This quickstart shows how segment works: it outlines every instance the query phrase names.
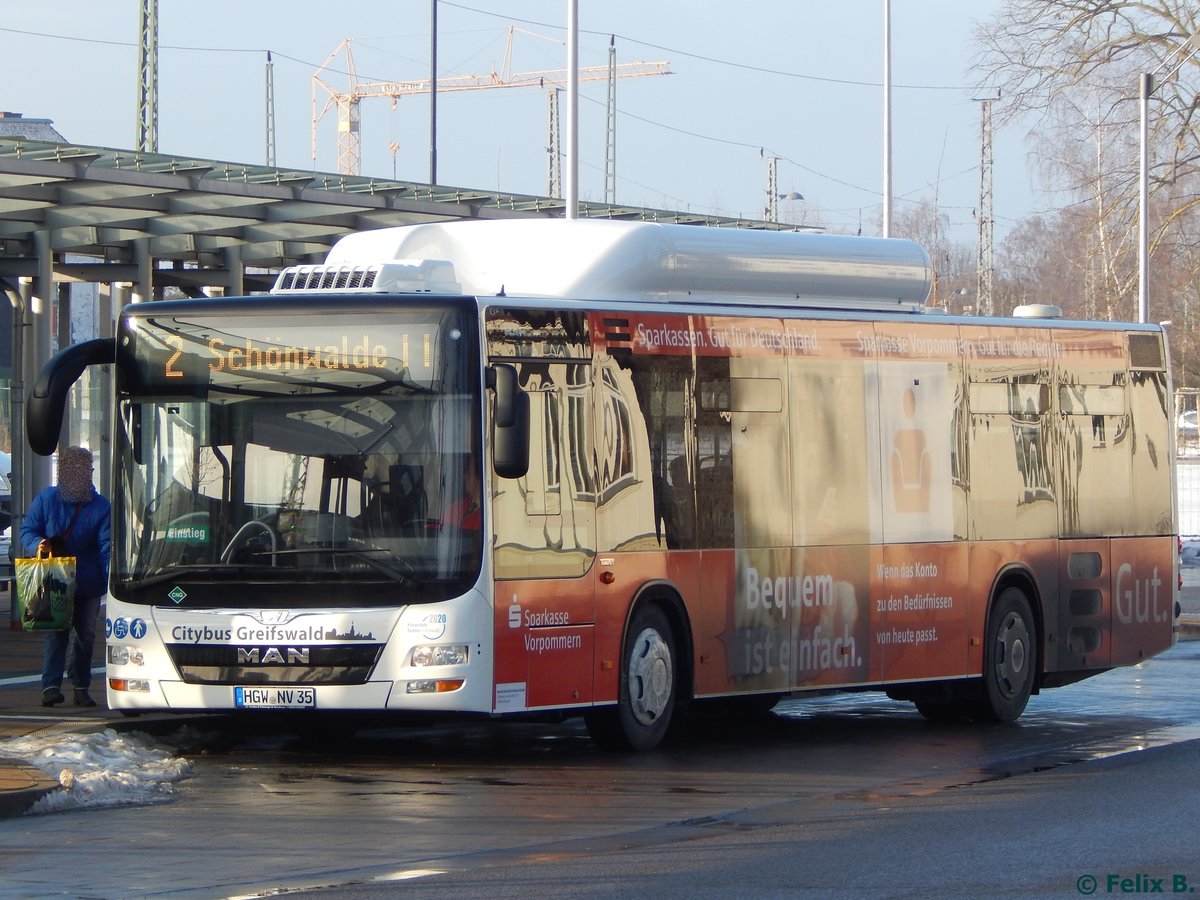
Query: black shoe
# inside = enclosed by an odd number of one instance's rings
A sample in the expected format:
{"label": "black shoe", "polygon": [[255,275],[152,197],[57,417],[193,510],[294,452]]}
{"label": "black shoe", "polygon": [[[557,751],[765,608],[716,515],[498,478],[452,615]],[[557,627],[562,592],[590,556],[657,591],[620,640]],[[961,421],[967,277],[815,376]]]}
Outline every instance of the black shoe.
{"label": "black shoe", "polygon": [[74,706],[94,707],[97,705],[95,700],[90,695],[87,689],[76,688],[74,691]]}
{"label": "black shoe", "polygon": [[47,707],[51,707],[64,702],[65,698],[62,692],[57,688],[48,688],[43,691],[42,698],[42,706]]}

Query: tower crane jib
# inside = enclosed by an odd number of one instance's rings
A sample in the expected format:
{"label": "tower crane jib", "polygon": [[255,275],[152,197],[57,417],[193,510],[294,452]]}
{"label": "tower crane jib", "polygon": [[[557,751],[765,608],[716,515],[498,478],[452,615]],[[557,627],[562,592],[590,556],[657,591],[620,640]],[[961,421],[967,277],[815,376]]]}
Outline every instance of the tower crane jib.
{"label": "tower crane jib", "polygon": [[[360,168],[360,101],[365,98],[385,97],[395,101],[401,97],[431,93],[433,82],[427,79],[403,81],[368,81],[359,79],[354,66],[350,38],[345,38],[312,75],[312,160],[316,168],[319,122],[331,110],[336,109],[338,120],[338,171],[344,174],[358,175]],[[438,76],[436,88],[438,93],[503,88],[538,87],[554,91],[566,85],[568,75],[567,69],[547,69],[513,73],[511,67],[513,33],[518,30],[536,37],[546,37],[509,26],[502,71],[479,75]],[[590,81],[671,74],[667,62],[639,62],[580,67],[578,75],[580,81]],[[347,76],[347,89],[336,88],[322,77],[327,71],[339,71]],[[341,69],[332,68],[331,63],[340,56],[345,57]],[[321,94],[325,96],[325,103],[318,108]]]}

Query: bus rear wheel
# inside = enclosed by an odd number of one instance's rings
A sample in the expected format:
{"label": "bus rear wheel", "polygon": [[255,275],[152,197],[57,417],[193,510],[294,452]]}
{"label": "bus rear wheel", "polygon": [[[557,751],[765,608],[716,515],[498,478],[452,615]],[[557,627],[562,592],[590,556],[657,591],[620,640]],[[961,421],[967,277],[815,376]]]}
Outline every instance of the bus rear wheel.
{"label": "bus rear wheel", "polygon": [[1023,591],[1015,587],[1008,587],[998,596],[988,620],[982,690],[972,717],[980,721],[1007,722],[1016,720],[1023,713],[1033,689],[1037,666],[1036,626],[1028,599]]}
{"label": "bus rear wheel", "polygon": [[669,729],[675,708],[678,679],[674,633],[664,613],[657,606],[647,606],[638,611],[630,622],[623,653],[617,705],[589,711],[584,717],[589,733],[597,743],[611,749],[651,750],[660,743]]}

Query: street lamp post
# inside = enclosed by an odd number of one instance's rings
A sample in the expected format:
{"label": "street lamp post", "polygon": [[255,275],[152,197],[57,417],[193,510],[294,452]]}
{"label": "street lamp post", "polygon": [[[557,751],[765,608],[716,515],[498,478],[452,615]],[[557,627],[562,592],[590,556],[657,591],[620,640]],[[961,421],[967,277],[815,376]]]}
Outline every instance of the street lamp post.
{"label": "street lamp post", "polygon": [[1138,242],[1139,300],[1139,323],[1148,322],[1148,217],[1147,213],[1148,201],[1148,101],[1153,89],[1153,74],[1142,73],[1139,80],[1140,84],[1139,195]]}
{"label": "street lamp post", "polygon": [[568,71],[567,94],[567,134],[566,155],[568,163],[566,175],[565,205],[564,218],[571,220],[577,219],[579,203],[578,188],[579,166],[578,113],[579,93],[578,38],[578,0],[567,0],[567,65]]}
{"label": "street lamp post", "polygon": [[1200,31],[1192,34],[1186,42],[1169,55],[1152,73],[1142,73],[1139,77],[1140,127],[1139,150],[1139,222],[1138,227],[1139,323],[1149,322],[1148,297],[1148,234],[1149,100],[1155,88],[1155,75],[1170,63],[1176,56],[1180,56],[1179,61],[1163,80],[1171,77],[1193,56],[1200,41]]}
{"label": "street lamp post", "polygon": [[883,149],[883,184],[882,237],[891,237],[892,223],[892,102],[890,0],[884,0],[883,5]]}

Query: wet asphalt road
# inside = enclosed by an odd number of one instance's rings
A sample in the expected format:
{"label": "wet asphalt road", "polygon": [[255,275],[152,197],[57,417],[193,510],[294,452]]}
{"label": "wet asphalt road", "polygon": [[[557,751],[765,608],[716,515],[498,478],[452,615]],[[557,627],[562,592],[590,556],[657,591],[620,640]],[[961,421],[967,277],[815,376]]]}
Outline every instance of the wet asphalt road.
{"label": "wet asphalt road", "polygon": [[699,718],[659,753],[618,756],[595,749],[578,724],[469,724],[370,729],[324,748],[303,742],[271,722],[255,732],[191,729],[171,735],[172,746],[194,762],[195,773],[166,805],[50,815],[0,822],[0,876],[15,897],[264,897],[286,889],[302,896],[682,896],[1080,896],[1076,881],[1093,876],[1105,896],[1108,877],[1132,873],[1200,885],[1200,831],[1194,773],[1200,760],[1199,642],[1193,640],[1135,669],[1116,671],[1035,697],[1015,726],[932,725],[906,705],[870,693],[787,701],[765,720],[748,723]]}

